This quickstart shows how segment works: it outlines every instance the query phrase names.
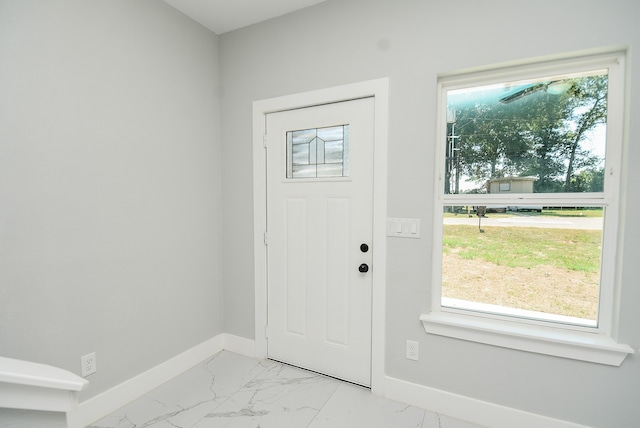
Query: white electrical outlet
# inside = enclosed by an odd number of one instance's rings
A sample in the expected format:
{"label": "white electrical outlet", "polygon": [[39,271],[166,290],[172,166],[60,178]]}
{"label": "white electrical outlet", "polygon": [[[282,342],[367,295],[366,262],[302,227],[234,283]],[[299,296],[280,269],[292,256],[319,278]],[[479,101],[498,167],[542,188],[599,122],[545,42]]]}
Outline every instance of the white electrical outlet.
{"label": "white electrical outlet", "polygon": [[86,377],[96,372],[97,370],[96,356],[95,352],[94,352],[81,357],[81,365],[82,377]]}
{"label": "white electrical outlet", "polygon": [[406,358],[412,360],[418,361],[419,355],[419,343],[415,341],[406,340]]}

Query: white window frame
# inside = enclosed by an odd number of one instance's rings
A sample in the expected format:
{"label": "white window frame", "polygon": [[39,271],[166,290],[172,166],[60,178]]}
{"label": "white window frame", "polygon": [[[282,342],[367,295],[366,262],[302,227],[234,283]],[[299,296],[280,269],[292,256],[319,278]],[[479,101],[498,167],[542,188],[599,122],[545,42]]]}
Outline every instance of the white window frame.
{"label": "white window frame", "polygon": [[[435,182],[433,275],[430,312],[420,317],[427,333],[531,352],[616,366],[621,365],[627,355],[634,353],[634,349],[615,340],[617,298],[620,279],[616,269],[617,265],[616,256],[620,251],[622,240],[619,206],[620,190],[622,179],[622,154],[624,145],[625,67],[625,53],[621,50],[542,61],[535,61],[468,72],[440,75],[438,81],[437,142],[446,142],[447,91],[468,87],[551,76],[556,76],[593,70],[608,69],[608,105],[605,188],[603,192],[578,194],[492,194],[474,195],[444,194],[445,144],[435,144]],[[505,205],[515,197],[521,205],[549,205],[550,199],[561,205],[605,207],[599,308],[597,325],[589,327],[465,310],[442,306],[442,269],[443,207],[447,205]],[[567,204],[568,197],[572,200]]]}

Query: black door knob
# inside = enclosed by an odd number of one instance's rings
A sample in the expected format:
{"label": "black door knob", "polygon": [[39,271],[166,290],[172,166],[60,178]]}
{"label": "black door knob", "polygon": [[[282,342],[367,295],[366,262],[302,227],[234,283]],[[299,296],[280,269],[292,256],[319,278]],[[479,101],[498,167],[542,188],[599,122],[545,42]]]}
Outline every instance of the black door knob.
{"label": "black door knob", "polygon": [[362,243],[364,244],[361,244],[360,248],[361,252],[365,253],[368,252],[369,248],[369,247],[366,243]]}
{"label": "black door knob", "polygon": [[369,268],[367,264],[363,263],[358,267],[359,272],[364,273],[368,272]]}

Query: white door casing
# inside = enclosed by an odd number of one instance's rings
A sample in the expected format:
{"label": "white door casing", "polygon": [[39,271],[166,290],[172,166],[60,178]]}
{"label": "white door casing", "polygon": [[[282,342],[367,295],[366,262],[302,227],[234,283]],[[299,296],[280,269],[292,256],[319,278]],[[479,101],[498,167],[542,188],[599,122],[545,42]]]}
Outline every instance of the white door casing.
{"label": "white door casing", "polygon": [[265,243],[265,233],[267,229],[267,203],[265,134],[268,114],[277,112],[369,97],[373,97],[375,104],[374,116],[373,203],[373,231],[371,261],[370,277],[372,282],[371,321],[371,387],[373,392],[384,396],[385,325],[386,233],[388,112],[388,78],[368,81],[253,102],[253,173],[254,231],[255,318],[255,356],[262,358],[267,358],[267,247]]}
{"label": "white door casing", "polygon": [[[270,358],[367,386],[371,383],[371,291],[372,236],[374,98],[361,99],[267,114],[267,211],[268,354]],[[292,165],[293,160],[301,161],[306,176],[324,168],[331,177],[295,178]],[[298,159],[293,154],[293,147],[299,148]],[[288,148],[288,135],[292,141]]]}

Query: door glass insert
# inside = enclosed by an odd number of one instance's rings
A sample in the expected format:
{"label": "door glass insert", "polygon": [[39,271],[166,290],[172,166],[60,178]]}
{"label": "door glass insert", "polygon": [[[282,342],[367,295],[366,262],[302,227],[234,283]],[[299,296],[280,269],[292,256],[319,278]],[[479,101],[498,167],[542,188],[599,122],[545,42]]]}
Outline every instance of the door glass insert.
{"label": "door glass insert", "polygon": [[287,178],[312,178],[349,177],[349,125],[337,125],[337,126],[291,131],[286,133],[287,145]]}

